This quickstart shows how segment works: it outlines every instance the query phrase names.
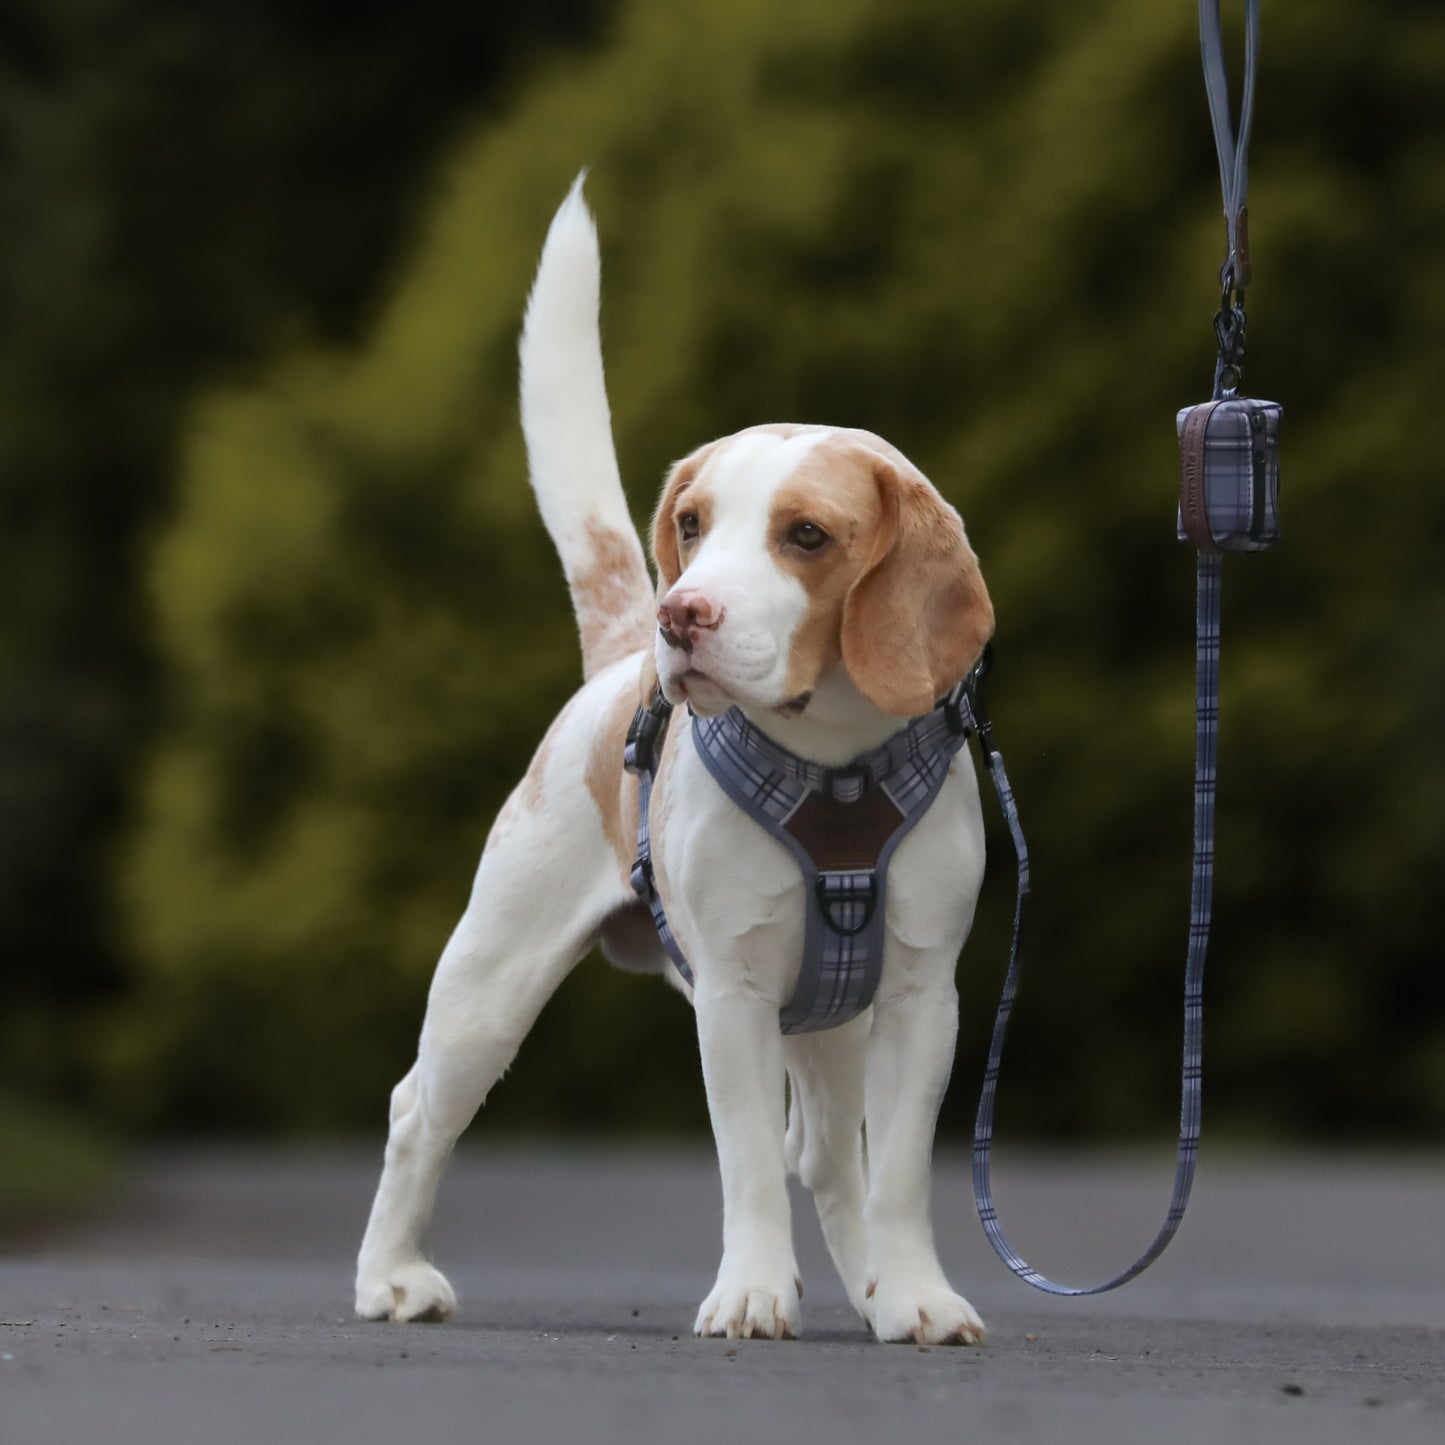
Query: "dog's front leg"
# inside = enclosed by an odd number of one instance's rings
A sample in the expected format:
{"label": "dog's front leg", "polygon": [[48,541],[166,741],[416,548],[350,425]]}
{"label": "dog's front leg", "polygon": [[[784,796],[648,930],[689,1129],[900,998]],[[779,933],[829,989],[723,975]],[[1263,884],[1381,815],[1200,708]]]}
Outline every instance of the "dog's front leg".
{"label": "dog's front leg", "polygon": [[[599,828],[579,767],[575,786],[553,793],[544,807],[520,814],[510,826],[495,830],[480,863],[470,905],[443,952],[431,987],[417,1061],[393,1093],[384,1166],[356,1265],[356,1312],[366,1318],[405,1321],[446,1319],[456,1307],[452,1286],[426,1257],[424,1243],[442,1170],[455,1143],[509,1064],[546,1001],[589,945],[600,920],[624,900],[617,862]],[[538,885],[556,869],[555,856],[566,856],[565,887],[549,883],[544,901]],[[554,753],[566,745],[565,732],[554,745]]]}
{"label": "dog's front leg", "polygon": [[698,1311],[696,1334],[738,1337],[790,1338],[798,1334],[800,1285],[794,1256],[784,1157],[784,1059],[777,1007],[739,983],[716,982],[717,964],[701,969],[694,999],[703,1073],[720,1164],[724,1207],[723,1255],[715,1286]]}
{"label": "dog's front leg", "polygon": [[876,1000],[865,1077],[866,1115],[869,1152],[869,1189],[866,1213],[870,1322],[879,1340],[942,1344],[974,1344],[984,1340],[984,1325],[969,1303],[950,1288],[937,1257],[930,1216],[930,1162],[936,1118],[950,1074],[957,1028],[957,998],[951,980],[913,987],[898,996]]}

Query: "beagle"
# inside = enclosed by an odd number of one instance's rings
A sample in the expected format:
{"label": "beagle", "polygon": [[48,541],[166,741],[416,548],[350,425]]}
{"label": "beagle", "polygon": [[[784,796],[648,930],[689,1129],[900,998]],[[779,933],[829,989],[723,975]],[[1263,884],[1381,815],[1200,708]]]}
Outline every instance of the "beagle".
{"label": "beagle", "polygon": [[[801,1285],[793,1251],[786,1177],[795,1172],[813,1194],[827,1244],[852,1304],[881,1341],[979,1343],[982,1321],[945,1278],[933,1242],[929,1200],[932,1136],[951,1065],[957,1024],[954,964],[971,924],[985,862],[977,779],[966,750],[955,755],[934,803],[898,846],[889,877],[882,968],[871,1007],[838,1028],[785,1036],[778,1023],[798,976],[805,907],[801,875],[786,851],[717,787],[688,737],[695,723],[735,708],[762,734],[801,759],[841,768],[926,712],[975,665],[993,629],[992,604],[958,515],[899,450],[864,430],[786,424],[757,426],[701,447],[671,469],[651,529],[655,590],[624,497],[612,443],[598,332],[599,250],[579,179],[551,223],[521,338],[521,397],[532,484],[567,577],[579,626],[585,683],[554,722],[489,834],[468,906],[435,969],[416,1063],[393,1091],[383,1171],[358,1259],[355,1310],[366,1319],[445,1320],[456,1296],[422,1245],[444,1162],[554,990],[595,942],[619,966],[662,973],[692,998],[724,1202],[722,1264],[694,1324],[699,1335],[787,1338],[799,1334]],[[649,811],[656,886],[694,977],[690,986],[673,970],[628,880],[638,842],[639,780],[622,769],[628,722],[657,686],[680,710],[661,751]],[[562,879],[541,903],[539,878]]]}

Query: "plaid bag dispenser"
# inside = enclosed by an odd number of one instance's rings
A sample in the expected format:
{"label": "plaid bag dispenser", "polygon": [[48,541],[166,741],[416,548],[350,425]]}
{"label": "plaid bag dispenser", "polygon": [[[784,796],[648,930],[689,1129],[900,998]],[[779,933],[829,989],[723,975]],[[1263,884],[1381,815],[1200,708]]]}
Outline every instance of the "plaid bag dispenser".
{"label": "plaid bag dispenser", "polygon": [[1208,552],[1251,552],[1264,550],[1276,543],[1280,537],[1278,437],[1282,408],[1274,402],[1225,394],[1220,399],[1179,410],[1176,420],[1181,456],[1178,538]]}

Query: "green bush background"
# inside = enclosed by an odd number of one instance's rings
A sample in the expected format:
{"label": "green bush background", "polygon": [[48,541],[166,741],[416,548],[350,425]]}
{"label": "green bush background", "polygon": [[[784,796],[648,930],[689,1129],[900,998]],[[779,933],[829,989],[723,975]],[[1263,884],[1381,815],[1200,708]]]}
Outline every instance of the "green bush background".
{"label": "green bush background", "polygon": [[[1173,541],[1174,410],[1207,396],[1223,234],[1189,0],[829,0],[566,4],[466,16],[458,6],[248,7],[92,0],[59,10],[12,6],[0,80],[6,230],[0,347],[3,653],[0,657],[0,920],[9,986],[0,1019],[0,1093],[79,1109],[105,1126],[149,1132],[375,1130],[414,1045],[431,966],[462,905],[487,826],[580,671],[565,587],[529,495],[514,396],[519,315],[551,210],[584,164],[604,250],[604,340],[619,457],[639,522],[669,461],[706,438],[764,419],[820,420],[874,428],[908,451],[964,514],[999,613],[993,709],[1035,856],[1035,913],[1002,1099],[1003,1127],[1052,1137],[1165,1132],[1177,1107],[1178,1012],[1188,904],[1193,622],[1191,554]],[[1207,1120],[1234,1135],[1431,1139],[1445,1126],[1445,992],[1433,905],[1445,840],[1445,621],[1439,397],[1445,392],[1445,17],[1434,4],[1265,6],[1253,159],[1250,389],[1284,402],[1284,546],[1226,566],[1217,916],[1206,1008]],[[487,1128],[685,1132],[706,1127],[689,1016],[668,989],[588,961],[556,997],[488,1111]],[[966,1130],[1006,951],[1012,884],[1001,831],[977,929],[959,968],[964,1028],[944,1129]]]}

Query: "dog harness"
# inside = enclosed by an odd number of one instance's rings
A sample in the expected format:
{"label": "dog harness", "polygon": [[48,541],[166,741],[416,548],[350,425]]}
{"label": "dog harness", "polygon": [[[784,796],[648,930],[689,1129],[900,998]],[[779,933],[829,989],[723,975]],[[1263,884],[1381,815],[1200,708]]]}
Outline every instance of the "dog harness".
{"label": "dog harness", "polygon": [[[845,1024],[871,1005],[883,964],[887,869],[896,848],[937,797],[955,755],[976,728],[977,691],[987,667],[986,657],[932,712],[914,719],[886,742],[843,767],[827,768],[800,758],[766,736],[735,707],[715,718],[693,717],[689,733],[698,755],[720,787],[744,812],[787,848],[803,873],[806,903],[802,966],[792,1000],[780,1011],[780,1025],[785,1034],[815,1031]],[[670,927],[655,881],[650,848],[650,796],[673,707],[657,688],[650,704],[637,709],[627,738],[624,766],[639,777],[638,857],[631,874],[632,888],[650,909],[662,945],[686,982],[693,983],[693,973]]]}

